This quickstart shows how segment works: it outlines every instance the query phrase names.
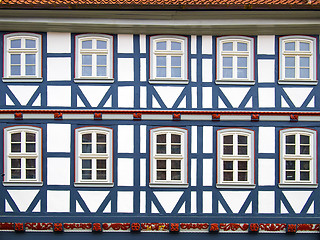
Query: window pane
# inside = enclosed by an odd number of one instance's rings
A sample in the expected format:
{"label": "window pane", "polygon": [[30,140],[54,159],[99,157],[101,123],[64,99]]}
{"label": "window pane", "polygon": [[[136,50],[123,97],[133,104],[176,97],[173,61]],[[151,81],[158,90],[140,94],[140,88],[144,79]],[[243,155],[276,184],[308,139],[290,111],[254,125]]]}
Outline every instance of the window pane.
{"label": "window pane", "polygon": [[233,63],[232,61],[232,57],[223,57],[223,67],[232,67]]}
{"label": "window pane", "polygon": [[247,136],[238,135],[238,144],[247,144]]}
{"label": "window pane", "polygon": [[19,54],[11,54],[11,64],[21,64],[21,55]]}
{"label": "window pane", "polygon": [[166,169],[166,160],[157,160],[157,169]]}
{"label": "window pane", "polygon": [[166,145],[161,145],[157,144],[157,154],[166,154]]}
{"label": "window pane", "polygon": [[231,172],[224,172],[223,175],[223,181],[233,181],[233,173]]}
{"label": "window pane", "polygon": [[11,135],[11,142],[21,142],[21,133],[14,133],[12,134]]}
{"label": "window pane", "polygon": [[295,67],[295,57],[285,57],[285,66],[288,67]]}
{"label": "window pane", "polygon": [[171,148],[171,154],[181,154],[181,146],[179,145],[172,145]]}
{"label": "window pane", "polygon": [[29,169],[27,170],[26,171],[26,179],[35,179],[36,177],[36,171],[33,169]]}
{"label": "window pane", "polygon": [[173,42],[172,40],[171,45],[171,50],[181,50],[181,43],[179,42]]}
{"label": "window pane", "polygon": [[223,154],[228,155],[232,155],[233,153],[233,146],[224,146],[223,149]]}
{"label": "window pane", "polygon": [[295,170],[295,161],[286,161],[286,170]]}
{"label": "window pane", "polygon": [[26,54],[26,64],[35,64],[35,54]]}
{"label": "window pane", "polygon": [[14,179],[21,179],[21,170],[19,169],[12,169],[11,172],[11,178]]}
{"label": "window pane", "polygon": [[34,159],[26,159],[26,167],[29,168],[36,168],[36,160]]}
{"label": "window pane", "polygon": [[92,40],[85,40],[87,41],[82,41],[82,48],[85,49],[92,49]]}
{"label": "window pane", "polygon": [[166,42],[165,41],[163,42],[157,42],[156,45],[156,49],[159,50],[166,50]]}
{"label": "window pane", "polygon": [[310,142],[310,137],[305,135],[300,135],[300,144],[309,144]]}
{"label": "window pane", "polygon": [[309,43],[301,42],[300,43],[300,51],[309,51],[310,49],[310,44]]}
{"label": "window pane", "polygon": [[91,133],[89,134],[83,134],[82,137],[82,141],[83,143],[87,142],[91,142],[92,141],[92,137]]}
{"label": "window pane", "polygon": [[287,135],[286,138],[286,143],[289,144],[295,144],[295,135]]}
{"label": "window pane", "polygon": [[237,51],[247,51],[247,43],[242,43],[238,42],[237,45]]}
{"label": "window pane", "polygon": [[97,168],[100,169],[106,169],[106,159],[98,159],[97,162]]}
{"label": "window pane", "polygon": [[100,180],[106,180],[106,170],[97,170],[97,179]]}
{"label": "window pane", "polygon": [[97,65],[106,65],[107,63],[107,56],[105,55],[97,55]]}
{"label": "window pane", "polygon": [[90,144],[82,144],[82,153],[91,153],[92,151],[92,145]]}
{"label": "window pane", "polygon": [[309,163],[311,162],[307,161],[300,161],[300,170],[309,170],[310,168]]}
{"label": "window pane", "polygon": [[171,163],[171,169],[181,169],[181,161],[179,160],[172,160]]}
{"label": "window pane", "polygon": [[97,142],[102,143],[106,143],[106,134],[97,134]]}
{"label": "window pane", "polygon": [[21,152],[21,144],[19,143],[11,143],[11,152]]}
{"label": "window pane", "polygon": [[226,170],[233,170],[233,161],[223,161],[223,169]]}
{"label": "window pane", "polygon": [[171,180],[181,180],[181,172],[179,171],[172,171],[171,174]]}
{"label": "window pane", "polygon": [[34,143],[26,143],[26,152],[36,152],[36,144]]}
{"label": "window pane", "polygon": [[21,168],[21,159],[11,159],[11,168]]}
{"label": "window pane", "polygon": [[237,63],[238,67],[247,67],[247,57],[238,57],[237,59]]}
{"label": "window pane", "polygon": [[105,67],[98,66],[97,69],[97,76],[106,76],[107,74],[107,68]]}
{"label": "window pane", "polygon": [[85,76],[92,76],[92,67],[88,66],[83,66],[82,69],[82,75]]}
{"label": "window pane", "polygon": [[286,180],[295,180],[295,172],[293,171],[286,171]]}
{"label": "window pane", "polygon": [[87,180],[91,180],[92,178],[91,170],[82,170],[82,179]]}
{"label": "window pane", "polygon": [[155,65],[160,66],[166,66],[166,57],[164,56],[157,56],[156,58],[157,64]]}
{"label": "window pane", "polygon": [[300,67],[309,67],[310,65],[310,58],[308,57],[300,57]]}
{"label": "window pane", "polygon": [[285,78],[295,78],[295,69],[291,68],[286,68],[285,71]]}
{"label": "window pane", "polygon": [[157,171],[157,180],[166,180],[166,172],[164,171]]}
{"label": "window pane", "polygon": [[161,135],[157,135],[157,143],[166,143],[166,134],[159,134]]}
{"label": "window pane", "polygon": [[310,146],[306,145],[302,145],[301,147],[300,145],[300,154],[307,155],[311,154],[310,153]]}
{"label": "window pane", "polygon": [[176,134],[171,134],[171,142],[174,143],[181,143],[181,136]]}
{"label": "window pane", "polygon": [[239,161],[238,164],[238,170],[247,170],[247,161]]}
{"label": "window pane", "polygon": [[26,39],[26,48],[36,48],[36,40],[34,40]]}
{"label": "window pane", "polygon": [[157,76],[158,77],[166,77],[166,68],[162,67],[157,67],[157,74],[156,72]]}
{"label": "window pane", "polygon": [[85,169],[91,169],[92,167],[92,163],[91,159],[83,159],[82,162],[82,168]]}
{"label": "window pane", "polygon": [[171,59],[171,65],[174,66],[181,66],[181,56],[172,56]]}
{"label": "window pane", "polygon": [[223,143],[226,144],[233,144],[233,135],[226,135],[228,136],[224,136],[223,139]]}
{"label": "window pane", "polygon": [[293,145],[286,145],[286,154],[295,154],[295,146]]}
{"label": "window pane", "polygon": [[247,172],[238,172],[238,181],[247,181]]}
{"label": "window pane", "polygon": [[232,78],[232,69],[230,68],[224,68],[223,71],[223,78]]}
{"label": "window pane", "polygon": [[295,42],[288,42],[286,43],[285,44],[285,50],[288,51],[294,51],[295,49]]}
{"label": "window pane", "polygon": [[92,65],[92,55],[82,55],[82,65]]}
{"label": "window pane", "polygon": [[105,41],[97,40],[97,49],[107,49],[107,41]]}
{"label": "window pane", "polygon": [[15,40],[11,40],[11,48],[21,48],[21,39],[17,39]]}
{"label": "window pane", "polygon": [[232,51],[233,49],[233,43],[231,42],[227,43],[223,43],[223,51]]}
{"label": "window pane", "polygon": [[181,77],[181,67],[174,67],[172,68],[171,69],[171,77]]}
{"label": "window pane", "polygon": [[309,68],[304,68],[300,69],[300,78],[310,78],[310,72]]}
{"label": "window pane", "polygon": [[35,142],[36,140],[36,134],[32,133],[26,133],[26,141],[29,142]]}
{"label": "window pane", "polygon": [[97,153],[106,153],[106,144],[97,144]]}
{"label": "window pane", "polygon": [[17,76],[18,74],[20,77],[21,73],[21,67],[19,66],[11,66],[11,75]]}
{"label": "window pane", "polygon": [[247,150],[247,146],[238,146],[238,154],[241,155],[247,155],[248,154]]}
{"label": "window pane", "polygon": [[310,173],[308,172],[300,172],[300,180],[302,180],[306,181],[310,180]]}
{"label": "window pane", "polygon": [[26,75],[35,75],[36,74],[36,70],[35,65],[33,65],[29,66],[31,65],[28,66],[27,64],[26,69]]}
{"label": "window pane", "polygon": [[247,69],[245,68],[238,68],[237,71],[237,78],[247,78]]}

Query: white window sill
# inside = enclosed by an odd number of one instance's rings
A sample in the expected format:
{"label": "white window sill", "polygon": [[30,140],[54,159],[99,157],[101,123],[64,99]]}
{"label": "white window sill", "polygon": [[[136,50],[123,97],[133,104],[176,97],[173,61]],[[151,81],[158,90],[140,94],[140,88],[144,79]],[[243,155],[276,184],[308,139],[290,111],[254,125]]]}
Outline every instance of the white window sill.
{"label": "white window sill", "polygon": [[189,80],[187,79],[182,79],[166,78],[162,79],[158,78],[156,79],[149,79],[149,83],[154,84],[188,84]]}
{"label": "white window sill", "polygon": [[279,79],[278,84],[289,85],[316,85],[318,84],[318,80],[302,79]]}
{"label": "white window sill", "polygon": [[316,183],[280,183],[278,184],[279,188],[317,188],[318,186],[318,184]]}
{"label": "white window sill", "polygon": [[188,188],[189,184],[187,183],[149,183],[149,187],[152,188]]}
{"label": "white window sill", "polygon": [[218,84],[222,84],[243,85],[253,85],[255,84],[255,80],[251,80],[245,79],[247,80],[239,79],[227,79],[229,80],[223,79],[216,79],[215,83]]}
{"label": "white window sill", "polygon": [[3,186],[42,186],[43,184],[43,182],[36,182],[22,181],[18,181],[20,182],[16,181],[14,182],[12,181],[8,182],[3,182]]}
{"label": "white window sill", "polygon": [[2,78],[2,81],[5,82],[42,82],[43,80],[43,78],[33,77],[22,77],[16,76],[18,77],[10,77]]}
{"label": "white window sill", "polygon": [[216,184],[216,187],[219,188],[238,188],[245,189],[243,188],[249,189],[253,189],[257,186],[254,184],[238,183],[220,183]]}
{"label": "white window sill", "polygon": [[78,182],[74,183],[74,186],[77,187],[113,187],[114,185],[114,183],[104,182]]}
{"label": "white window sill", "polygon": [[98,77],[83,77],[79,78],[75,78],[74,81],[76,83],[113,83],[114,81],[114,79],[113,78],[109,78],[105,77],[104,78]]}

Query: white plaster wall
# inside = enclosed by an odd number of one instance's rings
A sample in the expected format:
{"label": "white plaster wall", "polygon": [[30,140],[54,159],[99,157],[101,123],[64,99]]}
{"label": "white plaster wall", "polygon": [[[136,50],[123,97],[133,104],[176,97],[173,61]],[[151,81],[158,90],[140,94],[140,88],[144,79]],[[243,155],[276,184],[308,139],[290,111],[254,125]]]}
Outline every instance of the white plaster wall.
{"label": "white plaster wall", "polygon": [[140,81],[145,82],[147,78],[146,73],[146,68],[147,70],[146,64],[146,60],[145,58],[141,58],[140,61]]}
{"label": "white plaster wall", "polygon": [[131,58],[119,58],[118,61],[118,81],[134,81],[134,60]]}
{"label": "white plaster wall", "polygon": [[47,193],[47,212],[70,212],[70,192],[68,191],[58,191],[48,190]]}
{"label": "white plaster wall", "polygon": [[259,153],[275,153],[275,127],[259,127],[259,143],[258,147]]}
{"label": "white plaster wall", "polygon": [[[31,98],[34,94],[38,88],[38,86],[22,86],[12,85],[8,85],[8,87],[10,90],[14,95],[17,99],[21,105],[27,105]],[[12,105],[14,105],[13,102]],[[7,97],[9,98],[8,95]]]}
{"label": "white plaster wall", "polygon": [[258,194],[258,213],[274,213],[275,211],[275,193],[272,191],[259,191]]}
{"label": "white plaster wall", "polygon": [[47,89],[47,104],[48,106],[63,107],[70,107],[71,105],[71,87],[69,86],[48,86]]}
{"label": "white plaster wall", "polygon": [[70,152],[70,143],[71,129],[70,124],[47,124],[47,151],[50,152]]}
{"label": "white plaster wall", "polygon": [[133,53],[133,35],[131,34],[119,34],[117,35],[118,39],[118,53]]}
{"label": "white plaster wall", "polygon": [[274,186],[275,184],[275,159],[258,159],[258,185],[261,186]]}
{"label": "white plaster wall", "polygon": [[203,93],[203,97],[202,101],[203,100],[202,104],[203,108],[212,108],[212,88],[210,87],[203,87],[202,89]]}
{"label": "white plaster wall", "polygon": [[118,191],[117,194],[117,212],[122,213],[132,213],[133,211],[133,196],[134,196],[132,191]]}
{"label": "white plaster wall", "polygon": [[140,194],[140,213],[146,213],[146,193],[145,191],[141,191]]}
{"label": "white plaster wall", "polygon": [[142,34],[140,34],[140,53],[146,53],[146,35]]}
{"label": "white plaster wall", "polygon": [[212,59],[203,59],[202,62],[202,81],[205,82],[212,82]]}
{"label": "white plaster wall", "polygon": [[273,35],[259,35],[257,39],[258,54],[266,54],[270,55],[275,54],[275,36]]}
{"label": "white plaster wall", "polygon": [[213,151],[213,127],[211,126],[203,126],[203,152],[206,153],[212,153]]}
{"label": "white plaster wall", "polygon": [[71,79],[71,58],[69,57],[51,57],[47,59],[47,80],[50,81],[70,81]]}
{"label": "white plaster wall", "polygon": [[275,62],[274,60],[260,59],[258,61],[258,82],[262,83],[275,82]]}
{"label": "white plaster wall", "polygon": [[133,153],[134,142],[133,140],[134,136],[133,134],[134,130],[133,125],[119,125],[118,128],[118,152],[121,153]]}
{"label": "white plaster wall", "polygon": [[212,192],[210,191],[203,191],[203,213],[212,213]]}
{"label": "white plaster wall", "polygon": [[47,184],[50,185],[70,185],[70,158],[47,158]]}
{"label": "white plaster wall", "polygon": [[118,87],[118,107],[127,108],[133,108],[134,104],[134,87],[132,86],[129,86],[125,87]]}
{"label": "white plaster wall", "polygon": [[147,172],[146,165],[146,160],[147,159],[143,158],[141,159],[140,160],[140,186],[146,186],[146,170]]}
{"label": "white plaster wall", "polygon": [[258,91],[259,107],[262,108],[274,108],[275,106],[275,89],[273,88],[259,88]]}
{"label": "white plaster wall", "polygon": [[212,186],[212,178],[213,174],[212,176],[213,166],[213,159],[203,159],[203,186]]}
{"label": "white plaster wall", "polygon": [[145,86],[141,86],[140,89],[140,108],[146,108],[147,106],[147,88]]}
{"label": "white plaster wall", "polygon": [[191,38],[191,54],[196,54],[197,52],[197,37],[196,35],[192,35]]}
{"label": "white plaster wall", "polygon": [[50,53],[70,53],[71,51],[71,35],[70,33],[58,32],[48,32],[47,35],[47,52]]}
{"label": "white plaster wall", "polygon": [[191,59],[191,80],[192,82],[196,82],[197,80],[197,59]]}
{"label": "white plaster wall", "polygon": [[199,127],[195,126],[192,126],[191,129],[191,151],[192,153],[196,153],[197,151],[197,128]]}
{"label": "white plaster wall", "polygon": [[197,98],[197,87],[191,87],[191,91],[192,91],[191,95],[192,101],[192,108],[197,108],[197,101],[198,103]]}
{"label": "white plaster wall", "polygon": [[133,186],[133,177],[134,179],[133,170],[134,168],[133,161],[134,163],[133,159],[129,158],[118,158],[118,186]]}
{"label": "white plaster wall", "polygon": [[211,35],[209,36],[206,35],[202,36],[202,53],[205,54],[212,54],[212,37]]}
{"label": "white plaster wall", "polygon": [[146,129],[146,125],[141,125],[140,128],[140,151],[141,153],[145,153],[146,151],[146,139],[147,135],[145,134],[147,134]]}
{"label": "white plaster wall", "polygon": [[197,192],[195,191],[191,191],[191,213],[197,213]]}

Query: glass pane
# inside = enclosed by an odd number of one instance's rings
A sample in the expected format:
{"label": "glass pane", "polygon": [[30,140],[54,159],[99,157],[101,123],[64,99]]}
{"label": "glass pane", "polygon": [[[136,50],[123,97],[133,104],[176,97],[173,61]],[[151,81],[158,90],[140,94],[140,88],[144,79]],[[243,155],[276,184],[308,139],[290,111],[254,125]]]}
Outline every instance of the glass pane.
{"label": "glass pane", "polygon": [[15,40],[11,40],[11,48],[21,48],[21,39],[17,39]]}
{"label": "glass pane", "polygon": [[237,51],[247,51],[247,43],[242,43],[238,42],[237,45]]}
{"label": "glass pane", "polygon": [[157,76],[158,77],[166,77],[166,68],[162,67],[157,67],[157,74],[156,72]]}
{"label": "glass pane", "polygon": [[228,155],[232,155],[233,153],[233,146],[224,146],[223,149],[223,154]]}
{"label": "glass pane", "polygon": [[171,154],[181,154],[181,146],[179,145],[172,145],[171,148]]}
{"label": "glass pane", "polygon": [[295,154],[295,146],[293,145],[286,145],[286,154]]}
{"label": "glass pane", "polygon": [[82,144],[82,153],[91,153],[92,151],[92,145],[90,144]]}
{"label": "glass pane", "polygon": [[157,180],[166,180],[166,172],[164,171],[157,171]]}
{"label": "glass pane", "polygon": [[311,154],[310,153],[310,146],[306,145],[301,145],[300,148],[300,154],[307,155]]}
{"label": "glass pane", "polygon": [[97,144],[97,153],[106,153],[106,144]]}
{"label": "glass pane", "polygon": [[305,135],[300,135],[300,144],[309,144],[310,142],[310,137]]}
{"label": "glass pane", "polygon": [[36,160],[34,159],[26,159],[26,168],[36,168]]}
{"label": "glass pane", "polygon": [[85,180],[91,180],[92,178],[91,170],[82,170],[82,179]]}
{"label": "glass pane", "polygon": [[231,42],[227,42],[229,43],[223,43],[223,51],[232,51],[233,49],[233,43]]}
{"label": "glass pane", "polygon": [[11,135],[11,142],[21,142],[21,133],[14,133],[12,134]]}
{"label": "glass pane", "polygon": [[21,168],[21,159],[11,159],[11,168]]}
{"label": "glass pane", "polygon": [[174,66],[181,66],[181,57],[179,56],[172,56],[171,59],[171,65]]}
{"label": "glass pane", "polygon": [[91,169],[92,167],[92,163],[91,159],[83,159],[82,162],[82,168],[85,169]]}
{"label": "glass pane", "polygon": [[11,172],[11,178],[14,179],[21,179],[21,170],[19,169],[12,169]]}
{"label": "glass pane", "polygon": [[228,136],[224,136],[223,139],[223,143],[226,144],[233,144],[233,135],[226,135]]}
{"label": "glass pane", "polygon": [[287,135],[286,138],[286,143],[289,144],[295,144],[295,135]]}
{"label": "glass pane", "polygon": [[82,48],[85,49],[92,49],[92,40],[85,40],[87,41],[82,41]]}
{"label": "glass pane", "polygon": [[223,161],[223,169],[226,170],[233,170],[233,161]]}
{"label": "glass pane", "polygon": [[97,179],[100,180],[106,180],[106,170],[97,170]]}
{"label": "glass pane", "polygon": [[156,45],[156,49],[159,50],[166,50],[166,42],[165,41],[163,42],[157,42]]}
{"label": "glass pane", "polygon": [[102,143],[106,143],[106,134],[97,134],[97,142]]}
{"label": "glass pane", "polygon": [[295,172],[293,171],[286,171],[286,180],[295,180]]}
{"label": "glass pane", "polygon": [[92,76],[92,67],[88,66],[83,66],[82,69],[82,75],[85,76]]}
{"label": "glass pane", "polygon": [[166,169],[166,160],[157,160],[157,169]]}
{"label": "glass pane", "polygon": [[237,71],[237,78],[247,78],[247,69],[245,68],[238,68]]}
{"label": "glass pane", "polygon": [[92,65],[92,55],[82,55],[82,65]]}
{"label": "glass pane", "polygon": [[21,60],[20,56],[22,55],[19,54],[11,54],[11,64],[21,64]]}
{"label": "glass pane", "polygon": [[237,63],[238,67],[247,67],[247,57],[238,57],[237,59]]}
{"label": "glass pane", "polygon": [[238,154],[241,155],[247,155],[248,154],[247,150],[247,146],[238,146]]}
{"label": "glass pane", "polygon": [[223,181],[233,181],[233,173],[231,172],[224,172],[223,175]]}
{"label": "glass pane", "polygon": [[29,142],[35,142],[36,140],[36,134],[32,133],[26,133],[26,141]]}
{"label": "glass pane", "polygon": [[36,177],[36,171],[34,169],[28,170],[30,169],[26,170],[26,179],[35,179]]}
{"label": "glass pane", "polygon": [[32,66],[28,65],[26,67],[26,75],[35,75],[36,74],[36,70],[35,65],[30,65]]}
{"label": "glass pane", "polygon": [[285,57],[285,66],[288,67],[294,67],[295,65],[295,57]]}
{"label": "glass pane", "polygon": [[238,135],[238,144],[247,144],[247,136]]}
{"label": "glass pane", "polygon": [[21,67],[19,66],[11,66],[11,75],[15,75],[13,76],[19,75],[20,77],[21,73]]}
{"label": "glass pane", "polygon": [[232,67],[233,63],[232,57],[223,57],[223,67]]}
{"label": "glass pane", "polygon": [[300,67],[309,67],[310,65],[310,58],[308,57],[300,57]]}
{"label": "glass pane", "polygon": [[295,69],[293,68],[286,68],[285,71],[285,78],[295,78]]}
{"label": "glass pane", "polygon": [[247,181],[247,172],[238,172],[238,181]]}
{"label": "glass pane", "polygon": [[82,137],[82,141],[83,143],[87,142],[91,142],[92,141],[92,137],[91,133],[89,134],[83,134]]}
{"label": "glass pane", "polygon": [[164,56],[157,56],[156,59],[156,66],[166,66],[166,57]]}
{"label": "glass pane", "polygon": [[309,43],[301,42],[300,43],[300,51],[309,51],[310,49],[310,44]]}
{"label": "glass pane", "polygon": [[107,41],[105,41],[97,40],[97,49],[107,49]]}
{"label": "glass pane", "polygon": [[181,161],[179,160],[172,160],[171,163],[171,169],[181,169]]}
{"label": "glass pane", "polygon": [[309,167],[310,162],[308,161],[300,161],[300,170],[309,170],[310,169],[310,165]]}
{"label": "glass pane", "polygon": [[26,152],[36,152],[36,144],[34,143],[26,143]]}
{"label": "glass pane", "polygon": [[171,180],[181,180],[181,172],[179,171],[172,171],[171,174]]}
{"label": "glass pane", "polygon": [[26,39],[26,48],[36,48],[36,40],[34,40]]}
{"label": "glass pane", "polygon": [[181,43],[179,42],[171,42],[171,50],[181,50]]}
{"label": "glass pane", "polygon": [[288,42],[286,43],[285,44],[285,50],[288,51],[294,51],[295,49],[295,42]]}
{"label": "glass pane", "polygon": [[173,67],[175,68],[171,68],[171,77],[181,77],[181,67]]}
{"label": "glass pane", "polygon": [[300,78],[310,78],[310,69],[308,68],[303,68],[301,69],[300,67]]}
{"label": "glass pane", "polygon": [[97,65],[106,65],[107,63],[107,56],[105,55],[97,55]]}
{"label": "glass pane", "polygon": [[98,159],[97,162],[97,168],[100,169],[106,169],[106,159]]}
{"label": "glass pane", "polygon": [[35,64],[35,54],[26,54],[26,64]]}
{"label": "glass pane", "polygon": [[106,76],[107,74],[107,68],[103,66],[102,68],[102,66],[98,66],[97,69],[97,76]]}
{"label": "glass pane", "polygon": [[228,68],[224,68],[223,71],[223,78],[232,78],[232,69]]}
{"label": "glass pane", "polygon": [[306,181],[310,180],[310,173],[308,172],[300,172],[300,180],[302,180]]}
{"label": "glass pane", "polygon": [[238,170],[247,170],[247,161],[239,161],[238,164]]}
{"label": "glass pane", "polygon": [[171,137],[171,142],[174,143],[181,143],[181,136],[176,134],[172,134]]}
{"label": "glass pane", "polygon": [[157,135],[157,143],[166,143],[166,134],[159,134],[161,135]]}
{"label": "glass pane", "polygon": [[21,144],[19,143],[12,143],[11,146],[11,152],[21,152]]}
{"label": "glass pane", "polygon": [[286,161],[286,170],[295,170],[295,161]]}
{"label": "glass pane", "polygon": [[158,143],[157,148],[157,154],[166,154],[166,145],[159,145]]}

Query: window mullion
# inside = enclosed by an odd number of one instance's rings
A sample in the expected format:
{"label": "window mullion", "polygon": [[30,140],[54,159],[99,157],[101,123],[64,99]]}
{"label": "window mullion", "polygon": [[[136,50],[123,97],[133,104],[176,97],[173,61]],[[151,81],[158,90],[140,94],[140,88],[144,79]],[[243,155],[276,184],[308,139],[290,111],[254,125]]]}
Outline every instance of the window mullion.
{"label": "window mullion", "polygon": [[21,180],[26,180],[26,159],[25,157],[21,157]]}
{"label": "window mullion", "polygon": [[97,180],[97,160],[96,158],[92,158],[91,162],[92,160],[92,179],[93,181]]}

